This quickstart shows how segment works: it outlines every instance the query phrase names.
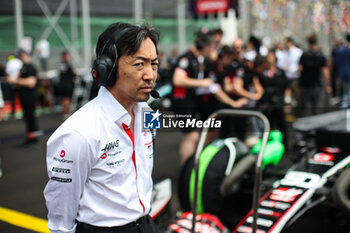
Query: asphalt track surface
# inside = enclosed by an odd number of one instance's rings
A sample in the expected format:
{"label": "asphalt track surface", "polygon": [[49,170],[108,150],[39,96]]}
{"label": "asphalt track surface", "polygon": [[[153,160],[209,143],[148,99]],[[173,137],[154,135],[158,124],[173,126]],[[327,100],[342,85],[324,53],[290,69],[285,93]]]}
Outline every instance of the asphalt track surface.
{"label": "asphalt track surface", "polygon": [[[31,147],[23,147],[25,127],[24,121],[12,119],[0,123],[0,151],[1,165],[3,174],[0,180],[0,207],[5,208],[34,216],[43,219],[47,219],[47,211],[43,194],[44,188],[48,180],[46,169],[46,142],[55,129],[62,123],[62,116],[59,114],[51,114],[38,117],[39,129],[44,131],[44,135],[40,137],[38,145]],[[155,145],[154,168],[153,176],[155,183],[169,177],[172,179],[173,189],[175,189],[178,172],[180,168],[178,152],[179,144],[181,137],[181,132],[166,132],[158,131]],[[26,233],[35,232],[8,223],[0,220],[0,233]],[[176,210],[178,206],[175,195],[170,204],[170,208]],[[5,213],[0,211],[0,215]]]}
{"label": "asphalt track surface", "polygon": [[[47,212],[43,192],[45,186],[48,180],[46,169],[46,143],[49,137],[53,132],[62,122],[62,116],[59,114],[50,114],[38,117],[39,128],[43,131],[43,136],[40,137],[38,145],[31,147],[23,147],[25,127],[24,120],[19,120],[11,119],[5,122],[0,122],[0,152],[1,166],[3,174],[0,180],[0,233],[21,233],[40,232],[30,230],[14,225],[2,220],[4,216],[3,208],[13,210],[39,218],[46,220]],[[177,183],[180,166],[178,150],[182,132],[176,131],[171,132],[159,130],[156,134],[153,177],[155,183],[167,178],[171,178],[173,191],[172,189],[173,196],[169,206],[169,215],[164,218],[159,220],[158,226],[162,229],[168,225],[169,221],[173,220],[177,211],[180,210],[177,194]],[[309,229],[304,227],[300,230],[292,232],[326,232],[324,231],[311,231],[314,227],[308,223],[308,219],[306,217],[304,226],[309,225]],[[291,165],[287,155],[284,156],[280,164],[283,169],[282,172]],[[11,220],[21,221],[21,218]],[[289,137],[292,138],[292,133],[289,133]],[[318,222],[322,222],[320,217]]]}

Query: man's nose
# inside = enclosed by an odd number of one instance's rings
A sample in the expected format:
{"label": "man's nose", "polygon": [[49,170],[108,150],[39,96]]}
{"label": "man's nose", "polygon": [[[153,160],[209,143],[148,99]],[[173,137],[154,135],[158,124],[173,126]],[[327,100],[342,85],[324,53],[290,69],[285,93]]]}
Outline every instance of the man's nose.
{"label": "man's nose", "polygon": [[144,70],[144,73],[143,78],[146,80],[151,80],[156,78],[156,71],[155,73],[152,67],[152,65],[147,65]]}

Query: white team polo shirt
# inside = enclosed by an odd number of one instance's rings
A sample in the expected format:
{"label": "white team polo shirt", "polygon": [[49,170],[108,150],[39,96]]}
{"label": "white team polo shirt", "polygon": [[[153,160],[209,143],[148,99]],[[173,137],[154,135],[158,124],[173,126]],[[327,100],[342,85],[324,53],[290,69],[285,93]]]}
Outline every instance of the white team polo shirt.
{"label": "white team polo shirt", "polygon": [[47,143],[47,164],[48,174],[50,179],[44,191],[48,213],[48,226],[51,232],[75,232],[76,224],[75,220],[97,226],[103,226],[107,227],[124,225],[133,221],[150,212],[151,193],[153,185],[151,175],[153,167],[153,146],[151,133],[142,131],[142,109],[148,107],[147,103],[136,103],[134,110],[135,117],[134,124],[134,135],[132,135],[129,126],[131,119],[130,115],[110,93],[106,88],[101,87],[97,97],[84,106],[75,113],[58,128],[49,139]]}

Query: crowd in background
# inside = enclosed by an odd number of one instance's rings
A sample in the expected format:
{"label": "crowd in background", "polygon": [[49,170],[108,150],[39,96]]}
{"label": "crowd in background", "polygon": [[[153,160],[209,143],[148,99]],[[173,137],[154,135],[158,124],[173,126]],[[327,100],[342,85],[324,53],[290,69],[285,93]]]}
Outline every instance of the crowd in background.
{"label": "crowd in background", "polygon": [[[247,108],[262,111],[269,119],[273,129],[278,129],[285,134],[287,129],[286,121],[292,121],[296,118],[319,113],[325,111],[324,107],[339,105],[343,108],[348,108],[350,104],[350,71],[348,45],[341,39],[337,40],[331,55],[327,59],[318,46],[316,35],[310,35],[307,39],[309,47],[303,51],[295,42],[293,37],[288,37],[283,41],[277,42],[270,48],[263,45],[259,39],[252,35],[247,42],[237,37],[232,44],[225,45],[221,43],[223,36],[223,31],[219,29],[203,30],[197,33],[193,46],[183,54],[178,54],[175,48],[167,57],[163,51],[159,52],[160,65],[158,84],[168,84],[172,85],[171,102],[171,109],[177,113],[187,114],[204,119],[219,108]],[[74,79],[76,73],[71,64],[71,57],[68,51],[62,52],[61,63],[56,65],[58,76],[54,84],[41,80],[28,52],[21,49],[8,56],[8,61],[2,70],[2,87],[4,99],[11,104],[7,118],[12,116],[18,118],[16,109],[21,108],[27,127],[27,142],[34,142],[38,128],[35,117],[35,108],[40,107],[51,107],[57,100],[61,103],[64,120],[69,116],[72,97],[74,90]],[[243,119],[238,119],[233,122],[224,119],[225,126],[221,133],[222,137],[232,136],[232,132],[236,132],[235,136],[242,138],[247,137],[245,128],[248,123]],[[191,154],[198,139],[198,134],[185,129],[183,144],[179,151],[186,157]],[[50,51],[49,43],[45,40],[40,40],[36,48],[40,59],[40,71],[46,72]],[[329,97],[327,102],[320,102],[322,96]],[[2,121],[5,117],[3,107],[0,116]],[[258,130],[259,126],[253,122],[253,130]],[[47,93],[53,94],[54,100],[47,97]],[[350,35],[345,39],[350,41]]]}
{"label": "crowd in background", "polygon": [[[172,56],[167,60],[161,60],[160,74],[168,74],[160,77],[160,81],[165,78],[171,83],[173,88],[170,97],[172,104],[171,109],[176,113],[183,114],[185,113],[204,120],[215,110],[228,107],[250,109],[261,111],[267,116],[273,129],[279,130],[283,133],[285,146],[287,143],[287,121],[292,122],[298,117],[303,117],[324,112],[330,107],[349,108],[350,53],[349,49],[350,37],[346,36],[347,44],[338,39],[331,56],[327,58],[318,46],[317,36],[313,34],[305,38],[309,47],[303,50],[295,43],[293,38],[289,37],[269,48],[263,45],[258,38],[251,36],[246,43],[240,38],[235,39],[231,45],[222,45],[223,30],[215,29],[209,31],[204,30],[198,33],[193,47],[184,53],[177,56]],[[224,119],[224,125],[221,131],[221,137],[237,136],[243,139],[247,137],[247,119],[240,119],[229,121]],[[183,162],[194,152],[199,136],[198,130],[184,129],[183,139],[180,146],[180,154]],[[259,132],[259,126],[256,122],[252,122],[252,132]]]}
{"label": "crowd in background", "polygon": [[7,56],[7,63],[0,68],[1,85],[0,95],[3,101],[0,107],[0,121],[6,120],[11,118],[24,120],[26,127],[25,141],[23,142],[23,146],[32,146],[37,144],[37,138],[42,135],[37,121],[37,117],[43,110],[48,109],[46,112],[51,112],[49,108],[53,107],[53,98],[62,102],[62,107],[63,119],[67,118],[70,112],[70,108],[74,87],[74,79],[76,74],[70,62],[71,56],[68,51],[63,51],[61,57],[61,61],[57,66],[57,81],[54,83],[45,76],[48,70],[48,61],[50,54],[48,41],[41,39],[38,44],[36,50],[39,56],[40,68],[36,67],[34,63],[31,55],[27,50],[20,48]]}

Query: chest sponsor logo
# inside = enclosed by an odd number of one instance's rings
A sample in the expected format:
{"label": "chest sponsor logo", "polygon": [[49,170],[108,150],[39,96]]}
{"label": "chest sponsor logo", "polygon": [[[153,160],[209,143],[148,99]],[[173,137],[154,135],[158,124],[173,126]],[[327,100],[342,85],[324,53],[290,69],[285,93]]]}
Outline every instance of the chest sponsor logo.
{"label": "chest sponsor logo", "polygon": [[61,150],[60,155],[61,158],[65,157],[66,154],[64,150]]}
{"label": "chest sponsor logo", "polygon": [[149,159],[153,158],[153,142],[151,141],[147,143],[145,143],[145,149],[147,155],[148,153],[148,157]]}
{"label": "chest sponsor logo", "polygon": [[112,157],[116,156],[122,152],[120,151],[116,151],[118,152],[110,153],[104,153],[99,157],[102,159],[106,159],[108,157]]}
{"label": "chest sponsor logo", "polygon": [[107,157],[107,153],[103,153],[101,156],[101,159],[106,159]]}
{"label": "chest sponsor logo", "polygon": [[61,168],[55,167],[53,167],[52,170],[54,172],[68,174],[70,174],[70,169]]}
{"label": "chest sponsor logo", "polygon": [[72,160],[60,159],[55,157],[52,159],[61,163],[73,163],[73,161]]}
{"label": "chest sponsor logo", "polygon": [[115,168],[113,167],[118,167],[124,164],[125,163],[125,159],[122,159],[120,160],[106,163],[107,166],[110,167]]}
{"label": "chest sponsor logo", "polygon": [[115,141],[107,143],[103,149],[101,149],[101,151],[106,152],[112,149],[119,147],[119,140],[115,140]]}
{"label": "chest sponsor logo", "polygon": [[118,151],[114,153],[108,153],[107,157],[108,156],[109,157],[113,157],[121,153],[121,151]]}
{"label": "chest sponsor logo", "polygon": [[72,179],[70,178],[65,178],[55,177],[51,177],[51,181],[52,180],[63,183],[71,183],[72,181]]}

